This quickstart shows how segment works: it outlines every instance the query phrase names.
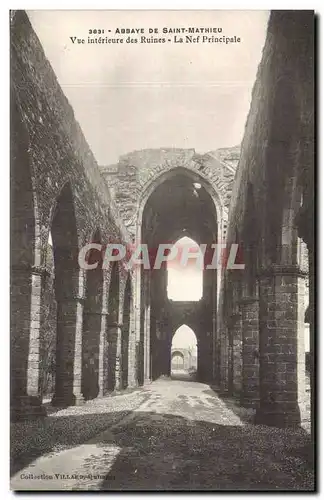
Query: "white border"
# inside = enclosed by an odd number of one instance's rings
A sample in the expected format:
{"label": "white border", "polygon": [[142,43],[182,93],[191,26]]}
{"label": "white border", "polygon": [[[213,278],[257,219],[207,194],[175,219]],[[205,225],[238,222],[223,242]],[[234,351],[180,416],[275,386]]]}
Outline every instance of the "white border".
{"label": "white border", "polygon": [[[280,10],[285,9],[302,10],[313,9],[320,15],[323,10],[323,1],[308,2],[304,1],[275,0],[262,2],[258,1],[243,2],[230,0],[216,2],[212,0],[200,0],[196,2],[191,1],[169,0],[152,2],[148,1],[121,0],[117,1],[82,1],[60,0],[44,3],[39,0],[28,3],[17,1],[12,5],[5,1],[0,4],[0,47],[2,75],[1,80],[1,99],[0,104],[2,128],[1,132],[2,150],[0,193],[1,213],[1,227],[2,243],[0,247],[0,255],[2,266],[0,285],[1,322],[2,346],[1,350],[3,357],[0,364],[2,388],[1,395],[2,410],[1,415],[1,427],[3,435],[1,441],[1,474],[0,482],[1,498],[7,498],[13,495],[9,490],[9,296],[8,292],[9,280],[9,156],[9,9],[16,9],[77,10],[81,9],[94,10],[98,9],[109,10],[135,9],[162,10],[234,10]],[[318,223],[318,243],[323,251],[323,231],[320,231],[320,223],[323,212],[324,194],[323,175],[318,175],[319,184],[318,191],[319,206]],[[323,36],[319,36],[319,41],[320,67],[318,71],[318,92],[320,88],[319,81],[323,82],[322,74],[323,68]],[[319,137],[318,158],[318,172],[320,172],[323,142],[322,132],[318,131]],[[320,342],[320,336],[321,332],[317,331],[317,337],[321,352],[317,354],[317,363],[324,359],[323,352],[324,342]],[[319,489],[323,468],[323,459],[318,470],[317,478]],[[323,265],[318,280],[318,288],[323,282]],[[318,111],[318,125],[322,116],[323,106]],[[321,415],[323,399],[321,392],[319,410]],[[30,494],[26,495],[20,494],[20,498],[30,498]],[[323,443],[322,434],[317,453]],[[322,303],[320,303],[317,310],[323,310]],[[45,493],[37,498],[47,498]],[[318,257],[318,262],[321,263],[321,253]],[[318,388],[322,387],[318,381]]]}

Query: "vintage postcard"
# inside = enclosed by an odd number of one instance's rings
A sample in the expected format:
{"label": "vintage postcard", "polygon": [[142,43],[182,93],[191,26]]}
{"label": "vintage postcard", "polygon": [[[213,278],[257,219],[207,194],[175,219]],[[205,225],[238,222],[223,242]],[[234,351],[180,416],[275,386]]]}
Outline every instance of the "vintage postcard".
{"label": "vintage postcard", "polygon": [[10,12],[11,338],[11,489],[17,491],[315,491],[314,364],[314,168],[314,53],[315,13],[310,10],[143,10],[14,10]]}

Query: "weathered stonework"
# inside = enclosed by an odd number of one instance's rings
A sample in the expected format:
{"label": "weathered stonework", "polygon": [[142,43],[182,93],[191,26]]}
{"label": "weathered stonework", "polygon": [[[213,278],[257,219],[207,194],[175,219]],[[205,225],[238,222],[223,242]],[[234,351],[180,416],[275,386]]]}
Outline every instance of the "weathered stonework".
{"label": "weathered stonework", "polygon": [[13,416],[19,418],[40,412],[40,375],[42,327],[42,290],[46,272],[49,232],[52,231],[55,267],[55,277],[54,284],[57,303],[57,328],[59,339],[56,360],[56,387],[54,402],[63,406],[81,401],[83,308],[87,298],[86,277],[78,272],[75,261],[79,249],[93,238],[94,233],[99,230],[102,240],[129,241],[129,235],[119,216],[108,187],[102,180],[99,168],[78,124],[75,120],[73,111],[62,91],[25,12],[17,11],[13,17],[11,28],[11,173],[12,177],[11,282],[12,331],[11,360],[12,380],[11,385]]}
{"label": "weathered stonework", "polygon": [[[182,369],[186,371],[190,369],[195,367],[197,360],[195,356],[193,356],[191,350],[187,348],[184,348],[172,347],[171,352],[171,369]],[[177,355],[178,356],[183,359],[180,367],[175,363],[174,359]]]}
{"label": "weathered stonework", "polygon": [[[53,403],[59,406],[82,404],[84,400],[104,396],[108,392],[140,385],[162,375],[170,375],[172,334],[184,322],[196,332],[198,347],[198,379],[218,384],[221,390],[240,398],[243,405],[256,408],[257,423],[281,426],[298,425],[305,392],[303,338],[305,277],[309,273],[309,312],[312,351],[314,324],[314,246],[311,220],[313,203],[313,13],[279,11],[271,13],[266,41],[253,92],[242,145],[199,154],[193,149],[160,148],[136,151],[122,156],[116,165],[99,167],[25,13],[17,10],[11,19],[11,335],[11,401],[13,418],[24,418],[43,414],[41,369],[45,346],[46,286],[51,287],[56,304],[56,379]],[[140,241],[152,245],[167,241],[173,243],[183,236],[192,237],[200,243],[227,242],[240,244],[246,264],[245,271],[230,272],[223,268],[215,271],[203,270],[203,296],[199,302],[173,302],[167,298],[167,269],[143,271],[140,266],[127,272],[122,263],[113,263],[108,270],[85,271],[78,264],[78,254],[83,245],[91,241],[104,244],[112,241],[128,245]],[[53,256],[49,248],[49,234],[53,245]]]}
{"label": "weathered stonework", "polygon": [[105,167],[100,167],[101,172],[107,183],[113,190],[116,202],[125,225],[135,239],[136,233],[137,214],[142,201],[146,198],[147,193],[157,180],[171,171],[180,168],[188,170],[197,176],[197,183],[201,177],[213,190],[218,198],[220,210],[220,217],[224,219],[226,229],[227,215],[235,169],[239,159],[239,147],[218,150],[201,155],[197,154],[194,149],[153,149],[137,151],[128,154],[121,157],[117,165]]}
{"label": "weathered stonework", "polygon": [[[270,16],[266,40],[253,91],[250,111],[247,119],[240,157],[233,185],[230,206],[227,239],[228,245],[235,241],[242,244],[246,265],[238,280],[233,280],[227,271],[223,272],[219,306],[219,328],[225,332],[231,321],[231,316],[239,308],[242,313],[243,351],[242,380],[242,403],[257,407],[257,421],[269,425],[286,426],[300,424],[300,407],[304,399],[304,351],[303,330],[305,265],[300,258],[300,243],[297,230],[307,244],[313,240],[300,229],[304,211],[299,207],[309,204],[310,189],[314,166],[312,148],[313,140],[313,12],[273,11]],[[223,383],[226,389],[234,374],[230,373],[228,377],[223,375]],[[221,346],[221,358],[228,355]],[[228,366],[226,359],[222,359],[221,365]],[[311,273],[311,258],[309,268]]]}

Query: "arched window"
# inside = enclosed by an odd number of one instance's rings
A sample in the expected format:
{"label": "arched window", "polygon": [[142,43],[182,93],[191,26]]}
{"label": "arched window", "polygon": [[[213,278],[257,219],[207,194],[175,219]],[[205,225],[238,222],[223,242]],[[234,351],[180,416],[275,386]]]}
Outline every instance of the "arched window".
{"label": "arched window", "polygon": [[167,266],[168,276],[167,288],[168,298],[175,301],[197,301],[201,299],[203,294],[203,260],[204,256],[198,244],[193,240],[187,237],[183,237],[176,242],[174,246],[179,250],[176,257],[168,262]]}

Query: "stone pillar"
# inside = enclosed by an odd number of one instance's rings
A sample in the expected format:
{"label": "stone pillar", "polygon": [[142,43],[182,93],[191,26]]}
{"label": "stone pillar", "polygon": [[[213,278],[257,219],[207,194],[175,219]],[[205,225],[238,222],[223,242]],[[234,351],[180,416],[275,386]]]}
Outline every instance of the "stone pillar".
{"label": "stone pillar", "polygon": [[108,332],[109,316],[108,305],[109,283],[109,276],[107,272],[103,272],[102,302],[101,319],[99,346],[98,374],[98,383],[99,389],[98,396],[101,397],[105,395],[108,389],[107,384],[108,380]]}
{"label": "stone pillar", "polygon": [[242,387],[242,320],[240,312],[236,312],[232,317],[232,324],[231,328],[232,332],[231,338],[232,338],[233,373],[232,386],[232,393],[236,396],[240,396]]}
{"label": "stone pillar", "polygon": [[136,385],[142,385],[144,380],[144,360],[143,362],[144,354],[144,300],[143,275],[143,270],[141,266],[135,266],[135,290],[134,299],[135,305],[134,312],[135,334],[136,343],[135,350],[135,359],[136,381]]}
{"label": "stone pillar", "polygon": [[115,322],[111,322],[113,323],[108,324],[108,391],[120,390],[122,385],[121,368],[121,342],[122,324]]}
{"label": "stone pillar", "polygon": [[217,329],[217,325],[216,314],[217,313],[213,312],[212,325],[213,325],[212,330],[212,379],[213,381],[217,381],[218,377],[218,346]]}
{"label": "stone pillar", "polygon": [[101,311],[88,310],[83,313],[83,342],[82,365],[82,392],[83,396],[86,400],[93,399],[99,395],[99,357],[100,335],[102,320]]}
{"label": "stone pillar", "polygon": [[101,397],[105,395],[106,393],[107,378],[108,366],[107,354],[108,348],[107,334],[108,328],[108,310],[103,310],[101,314],[100,338],[99,341],[99,349],[98,372],[98,396]]}
{"label": "stone pillar", "polygon": [[256,422],[262,424],[283,427],[301,424],[300,407],[305,401],[305,370],[304,347],[304,276],[296,266],[284,266],[274,265],[261,273],[259,280],[260,312],[260,405],[256,414]]}
{"label": "stone pillar", "polygon": [[135,323],[134,304],[131,299],[130,316],[130,325],[129,338],[128,361],[128,388],[137,387],[136,366],[136,336]]}
{"label": "stone pillar", "polygon": [[[67,290],[62,287],[56,286],[57,314],[57,340],[56,363],[56,376],[55,393],[52,402],[54,406],[64,407],[72,405],[78,405],[83,403],[84,399],[81,392],[82,372],[82,344],[83,322],[84,294],[84,277],[82,271],[78,270],[74,273],[72,281],[75,294],[71,290]],[[66,293],[73,293],[70,296]]]}
{"label": "stone pillar", "polygon": [[309,329],[310,351],[310,380],[311,402],[311,429],[312,437],[314,437],[314,419],[316,408],[316,404],[315,400],[316,394],[315,387],[316,389],[315,377],[316,373],[315,356],[316,348],[315,337],[315,284],[314,275],[316,260],[314,254],[313,246],[309,244],[308,248],[309,268]]}
{"label": "stone pillar", "polygon": [[122,388],[122,329],[123,325],[124,324],[120,323],[116,326],[117,337],[117,341],[116,362],[116,382],[115,389],[117,390],[121,390]]}
{"label": "stone pillar", "polygon": [[227,329],[223,327],[220,333],[220,388],[222,392],[228,392],[228,377],[229,355],[229,341]]}
{"label": "stone pillar", "polygon": [[151,313],[150,280],[150,274],[146,271],[144,275],[144,302],[145,306],[144,313],[144,383],[149,382],[151,378],[150,367],[151,363],[150,362],[150,319]]}
{"label": "stone pillar", "polygon": [[150,382],[151,378],[151,350],[150,343],[151,345],[150,338],[150,306],[148,305],[146,309],[145,316],[145,338],[144,343],[145,341],[144,354],[144,382]]}
{"label": "stone pillar", "polygon": [[257,297],[246,297],[240,301],[240,307],[242,318],[242,381],[241,404],[246,407],[251,407],[255,408],[258,406],[259,398],[259,305]]}
{"label": "stone pillar", "polygon": [[235,312],[228,318],[228,341],[229,345],[228,352],[228,393],[234,396],[239,396],[241,392],[242,382],[242,328],[241,315],[239,312]]}
{"label": "stone pillar", "polygon": [[13,420],[46,414],[41,399],[39,365],[40,367],[40,342],[41,308],[43,283],[46,272],[45,268],[23,266],[11,268],[11,416]]}
{"label": "stone pillar", "polygon": [[163,358],[162,364],[163,362],[163,367],[162,374],[167,376],[171,376],[171,356],[172,338],[170,338],[170,336],[169,332],[165,331],[164,334],[163,351],[162,349],[163,354]]}

